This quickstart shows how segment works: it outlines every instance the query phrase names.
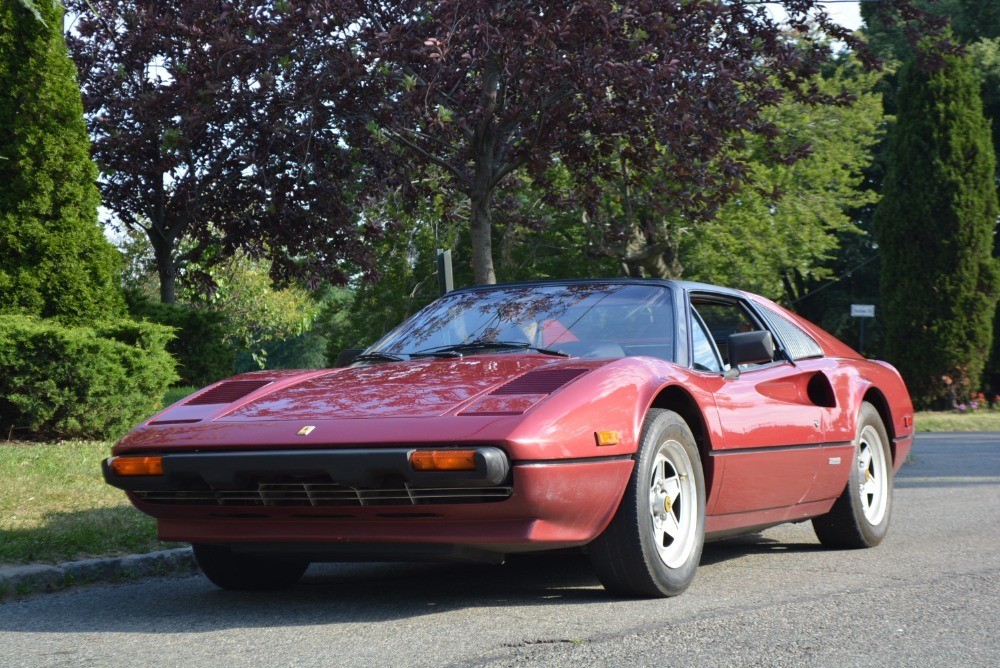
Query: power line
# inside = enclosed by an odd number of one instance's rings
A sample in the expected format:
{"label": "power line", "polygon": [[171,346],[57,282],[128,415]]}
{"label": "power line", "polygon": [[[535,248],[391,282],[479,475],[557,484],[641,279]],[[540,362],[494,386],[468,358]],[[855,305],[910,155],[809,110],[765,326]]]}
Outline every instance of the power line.
{"label": "power line", "polygon": [[879,258],[878,252],[876,254],[866,260],[852,269],[850,269],[840,276],[830,281],[816,289],[792,301],[792,304],[796,304],[813,295],[851,276],[856,271],[860,269]]}

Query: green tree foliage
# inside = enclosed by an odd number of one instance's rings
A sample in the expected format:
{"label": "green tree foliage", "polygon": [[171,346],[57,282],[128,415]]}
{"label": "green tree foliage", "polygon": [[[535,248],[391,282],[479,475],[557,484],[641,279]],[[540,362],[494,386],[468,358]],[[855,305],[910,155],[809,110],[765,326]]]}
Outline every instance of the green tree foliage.
{"label": "green tree foliage", "polygon": [[[264,348],[266,355],[268,369],[311,369],[328,367],[327,358],[328,337],[316,325],[299,335],[266,344]],[[257,367],[241,360],[244,365],[237,370],[251,370]]]}
{"label": "green tree foliage", "polygon": [[4,435],[28,433],[61,438],[115,438],[158,409],[166,389],[176,378],[173,359],[164,349],[172,335],[169,328],[154,324],[129,321],[106,322],[92,327],[65,327],[53,321],[26,316],[0,316],[0,427]]}
{"label": "green tree foliage", "polygon": [[62,33],[63,6],[48,0],[33,3],[4,0],[0,3],[0,202],[0,313],[20,313],[59,318],[68,322],[85,322],[123,314],[125,305],[117,283],[118,255],[98,226],[97,209],[100,202],[95,182],[97,171],[89,156],[90,146],[74,67],[68,56]]}
{"label": "green tree foliage", "polygon": [[[967,47],[980,76],[985,116],[993,121],[993,139],[994,149],[1000,151],[1000,58],[1000,3],[983,0],[913,0],[916,6],[932,14],[949,20],[956,39]],[[888,61],[890,71],[895,70],[899,63],[913,59],[916,54],[904,28],[898,23],[885,23],[878,15],[877,3],[866,3],[861,5],[862,16],[865,20],[865,34],[874,52]],[[891,75],[886,80],[886,108],[888,113],[895,113],[895,77]]]}
{"label": "green tree foliage", "polygon": [[[859,320],[849,316],[850,304],[875,304],[877,317],[865,321],[864,353],[883,356],[883,313],[880,280],[881,265],[878,248],[874,242],[873,217],[875,206],[866,205],[852,213],[864,235],[844,235],[837,259],[831,266],[836,279],[806,281],[806,297],[793,305],[798,311],[852,345],[859,347]],[[1000,37],[1000,26],[997,22],[999,5],[981,0],[914,0],[914,5],[950,22],[956,39],[966,44],[981,75],[985,116],[993,120],[994,147],[1000,146],[1000,123],[996,119],[1000,108],[1000,62],[990,58],[990,53],[996,53],[997,41],[986,36]],[[916,35],[898,23],[886,23],[877,13],[886,8],[884,3],[861,3],[861,12],[865,21],[864,34],[874,52],[886,60],[885,75],[876,88],[882,95],[888,125],[896,112],[897,79],[895,73],[901,62],[915,56],[911,43]],[[866,171],[866,182],[874,191],[881,192],[888,162],[888,141],[884,139],[875,150],[875,161]]]}
{"label": "green tree foliage", "polygon": [[[326,296],[318,326],[327,336],[327,363],[333,365],[342,349],[366,347],[438,296],[439,292],[436,268],[436,248],[463,249],[468,247],[467,231],[462,223],[464,201],[457,196],[449,197],[449,189],[442,184],[440,192],[432,198],[421,202],[409,213],[404,210],[405,204],[396,196],[391,196],[365,210],[365,218],[374,221],[392,221],[392,232],[374,247],[375,264],[380,267],[380,281],[355,284],[351,289],[335,289]],[[471,261],[460,249],[452,255],[456,287],[472,284]]]}
{"label": "green tree foliage", "polygon": [[[982,95],[985,113],[992,123],[994,149],[998,152],[997,192],[1000,198],[1000,30],[996,30],[997,35],[992,39],[983,39],[970,46],[970,55],[980,73],[982,80]],[[994,318],[994,337],[993,348],[984,375],[984,383],[990,391],[990,398],[1000,393],[1000,304]],[[1000,256],[1000,234],[995,234],[995,255]]]}
{"label": "green tree foliage", "polygon": [[497,277],[503,281],[514,281],[590,277],[617,277],[623,274],[621,259],[602,252],[592,238],[594,233],[586,223],[587,218],[580,206],[570,173],[560,163],[549,169],[543,183],[535,182],[523,173],[513,177],[497,208],[494,248],[497,254]]}
{"label": "green tree foliage", "polygon": [[994,149],[1000,152],[1000,30],[991,38],[983,38],[969,45],[970,55],[980,75],[982,83],[981,92],[983,100],[984,114],[992,123]]}
{"label": "green tree foliage", "polygon": [[[948,19],[955,38],[964,43],[969,44],[983,37],[991,38],[1000,36],[1000,5],[990,0],[912,0],[912,5],[935,16]],[[862,3],[860,7],[865,24],[864,32],[873,50],[879,55],[903,61],[913,59],[917,54],[912,43],[912,35],[908,34],[904,23],[891,20],[893,12],[885,13],[885,7],[875,3]]]}
{"label": "green tree foliage", "polygon": [[810,105],[786,100],[768,114],[782,134],[783,141],[808,147],[808,152],[793,165],[773,159],[758,137],[748,138],[751,146],[748,162],[750,186],[721,208],[715,218],[691,229],[680,240],[680,257],[688,279],[738,286],[791,304],[803,295],[805,282],[827,280],[844,238],[861,234],[850,215],[852,210],[875,201],[877,195],[863,186],[864,172],[872,160],[872,149],[879,140],[882,120],[881,96],[872,92],[878,75],[856,73],[847,64],[826,77],[817,78],[817,86],[827,93],[848,90],[856,101],[848,105]]}
{"label": "green tree foliage", "polygon": [[294,284],[276,288],[269,275],[270,262],[257,260],[239,251],[234,256],[207,269],[215,286],[214,290],[206,294],[190,289],[186,291],[186,300],[198,307],[206,308],[221,314],[225,320],[226,342],[236,350],[249,356],[258,368],[265,368],[267,360],[267,345],[272,342],[300,335],[309,330],[319,309],[307,290]]}
{"label": "green tree foliage", "polygon": [[992,339],[992,322],[1000,289],[1000,270],[993,254],[998,205],[994,184],[995,156],[979,93],[979,83],[968,58],[947,57],[947,68],[931,74],[908,62],[900,71],[899,114],[890,142],[889,169],[875,220],[883,266],[882,279],[887,358],[899,367],[917,404],[927,407],[946,395],[944,375],[952,379],[959,394],[976,388]]}
{"label": "green tree foliage", "polygon": [[[188,261],[181,264],[180,300],[172,304],[160,302],[156,262],[146,234],[126,229],[117,240],[127,264],[122,279],[133,316],[174,327],[178,332],[167,348],[178,360],[179,386],[201,386],[238,372],[260,369],[263,363],[269,368],[314,368],[326,365],[326,340],[323,332],[312,327],[312,319],[322,307],[326,294],[337,290],[327,287],[312,294],[293,283],[286,289],[276,287],[268,274],[269,264],[238,252],[234,258],[205,266]],[[180,250],[184,255],[191,246],[182,243]]]}
{"label": "green tree foliage", "polygon": [[[814,80],[818,92],[827,96],[844,95],[853,103],[818,105],[787,99],[764,113],[765,120],[775,126],[779,139],[769,141],[752,133],[743,138],[745,146],[736,159],[747,166],[746,186],[709,219],[686,218],[673,211],[663,211],[656,200],[670,174],[660,168],[637,174],[611,154],[607,160],[621,165],[613,180],[600,185],[604,195],[596,207],[584,210],[570,172],[558,165],[548,171],[544,185],[520,178],[513,203],[503,203],[496,245],[500,250],[499,276],[505,280],[541,277],[618,276],[623,275],[690,279],[736,285],[791,302],[800,293],[803,280],[826,278],[844,236],[859,235],[849,213],[855,207],[875,201],[875,194],[863,188],[863,170],[871,160],[871,148],[880,136],[882,115],[879,96],[872,92],[878,75],[861,73],[849,62]],[[781,160],[782,155],[797,154],[795,162]]]}

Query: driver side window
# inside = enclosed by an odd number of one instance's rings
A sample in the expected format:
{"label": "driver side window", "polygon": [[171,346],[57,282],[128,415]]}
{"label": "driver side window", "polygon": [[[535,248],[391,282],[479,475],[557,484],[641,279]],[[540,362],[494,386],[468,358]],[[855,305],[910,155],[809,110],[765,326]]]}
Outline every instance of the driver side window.
{"label": "driver side window", "polygon": [[703,321],[696,311],[692,309],[692,351],[693,369],[700,371],[723,373],[714,347],[711,342]]}
{"label": "driver side window", "polygon": [[727,370],[731,367],[728,352],[728,338],[731,334],[755,331],[763,329],[756,321],[738,302],[706,301],[693,301],[691,306],[696,307],[698,315],[703,322],[709,338],[713,341],[721,356],[723,370]]}

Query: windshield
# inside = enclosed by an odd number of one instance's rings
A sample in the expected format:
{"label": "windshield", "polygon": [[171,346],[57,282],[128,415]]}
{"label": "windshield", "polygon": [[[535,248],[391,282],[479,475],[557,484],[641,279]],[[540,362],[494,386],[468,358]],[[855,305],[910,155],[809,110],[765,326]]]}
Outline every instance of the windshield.
{"label": "windshield", "polygon": [[671,360],[673,355],[673,313],[670,290],[660,285],[611,284],[569,284],[514,286],[449,294],[436,301],[396,328],[366,352],[369,357],[376,353],[384,356],[456,355],[504,352],[544,352],[585,357],[617,357],[629,355],[649,355]]}

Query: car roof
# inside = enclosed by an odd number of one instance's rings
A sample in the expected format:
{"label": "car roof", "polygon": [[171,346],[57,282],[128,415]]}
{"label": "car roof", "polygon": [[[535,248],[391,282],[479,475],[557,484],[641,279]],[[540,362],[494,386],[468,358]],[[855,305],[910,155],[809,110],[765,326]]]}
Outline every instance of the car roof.
{"label": "car roof", "polygon": [[736,289],[697,282],[679,280],[652,278],[639,278],[624,277],[618,278],[566,279],[512,282],[472,286],[455,289],[448,294],[507,288],[512,287],[549,286],[586,284],[609,285],[624,284],[647,285],[656,285],[686,292],[699,292],[703,291],[729,295],[735,297],[748,297],[749,294]]}

